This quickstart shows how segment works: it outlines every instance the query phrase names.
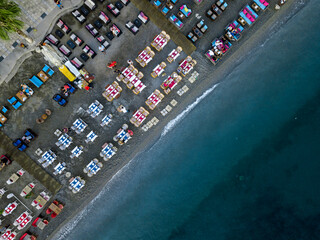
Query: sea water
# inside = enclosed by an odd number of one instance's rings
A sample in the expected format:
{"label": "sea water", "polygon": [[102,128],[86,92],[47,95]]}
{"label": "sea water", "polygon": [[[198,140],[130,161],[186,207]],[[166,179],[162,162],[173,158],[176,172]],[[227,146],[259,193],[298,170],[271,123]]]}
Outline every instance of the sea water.
{"label": "sea water", "polygon": [[188,239],[243,240],[258,239],[305,240],[320,239],[320,163],[319,159],[320,147],[320,79],[319,75],[320,61],[319,0],[312,0],[252,54],[222,82],[209,90],[164,130],[160,140],[147,152],[142,153],[119,172],[107,185],[102,193],[73,221],[59,232],[55,239],[82,240],[172,239],[177,240]]}

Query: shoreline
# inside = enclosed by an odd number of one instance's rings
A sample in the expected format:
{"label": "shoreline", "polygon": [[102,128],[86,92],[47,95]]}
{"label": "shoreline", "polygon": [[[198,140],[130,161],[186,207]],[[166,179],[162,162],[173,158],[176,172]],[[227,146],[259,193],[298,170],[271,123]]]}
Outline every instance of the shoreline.
{"label": "shoreline", "polygon": [[[276,22],[287,16],[288,12],[293,11],[293,7],[294,3],[298,3],[298,0],[294,0],[285,4],[279,12],[272,13],[273,9],[268,10],[272,16],[264,16],[254,25],[259,25],[257,29],[246,29],[241,40],[240,46],[236,46],[231,49],[230,53],[223,57],[222,61],[214,67],[205,57],[202,53],[196,52],[191,55],[198,60],[207,61],[206,65],[210,65],[213,70],[214,75],[210,77],[210,73],[204,73],[206,69],[201,69],[201,62],[195,68],[200,74],[201,79],[198,79],[193,86],[196,86],[189,90],[188,94],[183,95],[181,98],[173,93],[167,96],[167,99],[172,98],[178,99],[178,105],[166,117],[150,130],[153,133],[147,132],[137,131],[133,139],[121,151],[117,160],[117,166],[111,166],[111,174],[99,174],[90,180],[90,182],[95,182],[96,189],[86,201],[79,205],[79,195],[75,196],[76,200],[71,207],[70,203],[60,215],[61,219],[63,216],[62,222],[56,220],[51,222],[45,229],[38,239],[46,238],[44,239],[55,239],[57,233],[67,224],[71,221],[90,204],[91,201],[97,197],[114,176],[116,176],[119,172],[124,167],[136,157],[149,149],[161,138],[164,129],[171,120],[173,120],[208,89],[217,83],[221,82],[225,76],[231,73],[233,69],[237,67],[238,63],[245,58],[246,55],[259,46],[258,44],[266,39]],[[43,232],[51,232],[44,236]],[[63,195],[67,193],[62,191]],[[78,206],[76,210],[74,206]],[[124,154],[126,157],[122,157]],[[135,151],[130,150],[135,149]]]}

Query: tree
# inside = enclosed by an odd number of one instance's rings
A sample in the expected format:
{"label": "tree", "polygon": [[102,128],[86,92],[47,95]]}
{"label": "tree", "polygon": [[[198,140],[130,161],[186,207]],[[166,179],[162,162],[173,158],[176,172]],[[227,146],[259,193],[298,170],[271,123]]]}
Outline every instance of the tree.
{"label": "tree", "polygon": [[0,0],[0,38],[4,40],[9,40],[9,33],[11,32],[15,32],[24,37],[28,37],[21,31],[22,27],[23,29],[24,23],[16,18],[21,14],[21,10],[18,5],[15,2],[6,0]]}

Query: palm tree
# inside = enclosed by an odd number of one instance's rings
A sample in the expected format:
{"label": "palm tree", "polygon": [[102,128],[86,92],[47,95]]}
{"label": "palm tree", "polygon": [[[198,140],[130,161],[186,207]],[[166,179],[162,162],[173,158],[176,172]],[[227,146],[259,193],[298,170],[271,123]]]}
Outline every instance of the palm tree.
{"label": "palm tree", "polygon": [[33,42],[34,41],[21,31],[22,27],[23,29],[24,23],[16,18],[21,14],[21,10],[18,5],[15,2],[6,0],[0,0],[0,38],[4,40],[9,40],[9,33],[11,32],[15,32],[22,36],[23,37],[29,42]]}

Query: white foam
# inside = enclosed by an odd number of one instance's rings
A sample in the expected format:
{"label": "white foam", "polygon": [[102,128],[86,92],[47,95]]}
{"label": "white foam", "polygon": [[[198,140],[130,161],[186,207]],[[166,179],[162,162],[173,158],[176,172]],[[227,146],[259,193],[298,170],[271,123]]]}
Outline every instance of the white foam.
{"label": "white foam", "polygon": [[168,132],[174,128],[181,120],[185,118],[188,113],[193,109],[209,94],[220,84],[218,83],[212,87],[205,91],[201,96],[196,99],[196,101],[191,104],[181,113],[175,118],[168,123],[165,127],[161,134],[161,137],[165,136]]}

